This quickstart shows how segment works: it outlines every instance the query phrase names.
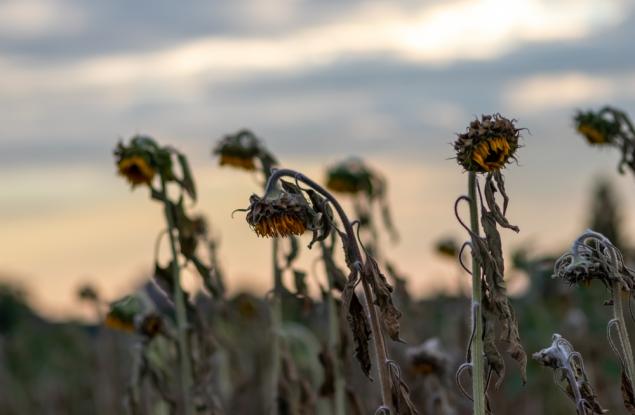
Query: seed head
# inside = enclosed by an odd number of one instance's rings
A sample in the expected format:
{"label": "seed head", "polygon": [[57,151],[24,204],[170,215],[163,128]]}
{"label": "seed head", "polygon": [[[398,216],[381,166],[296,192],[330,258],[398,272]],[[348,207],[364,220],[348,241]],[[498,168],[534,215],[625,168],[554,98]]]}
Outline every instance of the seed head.
{"label": "seed head", "polygon": [[515,153],[519,146],[520,129],[514,127],[514,120],[510,120],[498,114],[492,115],[482,115],[480,120],[476,119],[471,122],[465,133],[459,134],[454,144],[457,162],[468,171],[482,173],[500,170],[515,157]]}

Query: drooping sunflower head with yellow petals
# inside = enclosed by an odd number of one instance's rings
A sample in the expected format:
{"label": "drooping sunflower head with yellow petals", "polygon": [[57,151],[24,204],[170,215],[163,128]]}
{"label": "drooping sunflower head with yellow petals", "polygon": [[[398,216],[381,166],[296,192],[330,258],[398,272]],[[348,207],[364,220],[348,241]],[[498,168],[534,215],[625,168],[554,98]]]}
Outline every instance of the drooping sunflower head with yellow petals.
{"label": "drooping sunflower head with yellow petals", "polygon": [[302,194],[296,194],[285,192],[280,192],[276,197],[266,196],[262,198],[256,195],[250,196],[250,205],[247,211],[246,221],[259,237],[285,237],[293,235],[300,236],[306,231],[313,228],[313,221],[315,213]]}
{"label": "drooping sunflower head with yellow petals", "polygon": [[479,173],[485,173],[497,171],[503,168],[510,162],[515,159],[515,153],[519,146],[520,129],[515,127],[514,120],[510,120],[498,114],[492,115],[482,115],[480,121],[478,118],[471,122],[465,133],[459,134],[454,144],[457,162],[468,171]]}
{"label": "drooping sunflower head with yellow petals", "polygon": [[118,174],[125,178],[131,185],[134,188],[140,185],[150,186],[157,173],[163,173],[167,178],[171,177],[171,162],[169,150],[159,147],[151,137],[139,135],[132,137],[128,145],[124,145],[123,142],[119,142],[114,152],[117,169]]}
{"label": "drooping sunflower head with yellow petals", "polygon": [[575,115],[574,120],[576,131],[584,137],[590,145],[603,145],[612,143],[620,131],[620,124],[615,120],[608,119],[600,114],[592,111],[582,112],[584,111],[580,111]]}
{"label": "drooping sunflower head with yellow petals", "polygon": [[257,161],[259,161],[266,173],[271,167],[277,163],[275,159],[264,147],[260,140],[249,130],[243,129],[235,133],[224,136],[213,150],[213,154],[219,155],[219,166],[228,166],[251,171],[255,171],[257,167]]}

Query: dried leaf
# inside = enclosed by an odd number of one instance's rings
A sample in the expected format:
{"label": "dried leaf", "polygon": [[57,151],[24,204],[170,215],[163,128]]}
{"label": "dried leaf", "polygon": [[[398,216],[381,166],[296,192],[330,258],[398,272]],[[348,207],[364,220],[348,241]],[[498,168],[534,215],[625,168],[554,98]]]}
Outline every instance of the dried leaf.
{"label": "dried leaf", "polygon": [[362,271],[362,278],[370,282],[375,296],[375,303],[379,308],[383,322],[391,339],[395,341],[402,341],[399,334],[400,330],[399,319],[402,315],[400,311],[394,306],[391,295],[393,289],[387,281],[385,277],[381,272],[377,263],[371,256],[367,256],[367,260]]}
{"label": "dried leaf", "polygon": [[[485,199],[489,210],[496,222],[501,226],[512,230],[519,233],[519,229],[516,225],[511,225],[505,216],[505,213],[508,205],[509,199],[505,191],[504,180],[501,173],[497,171],[497,174],[488,173],[485,183]],[[496,201],[495,194],[499,190],[504,199],[502,212]]]}
{"label": "dried leaf", "polygon": [[[608,412],[602,408],[598,401],[593,389],[589,383],[587,375],[584,370],[584,364],[581,355],[573,349],[573,346],[568,341],[558,334],[554,334],[552,339],[552,345],[533,354],[533,359],[544,366],[554,369],[554,379],[559,386],[563,389],[571,400],[575,403],[578,415],[597,414],[602,414]],[[630,395],[632,399],[632,389],[630,389]],[[623,393],[624,391],[624,377],[623,379]]]}
{"label": "dried leaf", "polygon": [[630,414],[635,414],[635,395],[633,390],[633,386],[631,382],[626,374],[626,371],[622,367],[621,376],[621,387],[622,395],[625,407]]}
{"label": "dried leaf", "polygon": [[403,379],[395,375],[394,370],[391,377],[392,383],[391,391],[393,404],[396,409],[397,414],[402,415],[417,415],[418,412],[410,397],[410,391]]}
{"label": "dried leaf", "polygon": [[342,294],[342,303],[344,309],[348,311],[347,318],[355,343],[355,356],[359,362],[362,370],[365,375],[370,378],[371,361],[370,357],[369,346],[371,331],[368,319],[364,308],[354,290],[354,281],[352,284],[350,279],[355,279],[355,275],[351,275],[347,284]]}
{"label": "dried leaf", "polygon": [[[500,235],[496,226],[498,222],[495,214],[482,207],[481,223],[485,234],[484,240],[479,238],[474,250],[479,257],[479,262],[483,271],[483,306],[486,325],[493,324],[491,318],[497,318],[502,324],[500,339],[507,344],[507,352],[520,366],[522,382],[526,383],[526,368],[527,358],[520,340],[515,314],[506,293],[506,285],[504,279],[504,262]],[[484,339],[487,347],[489,341],[489,349],[488,360],[493,364],[492,369],[498,376],[497,389],[500,385],[505,372],[504,364],[496,348],[494,333],[496,328],[491,327],[486,334],[490,337]]]}
{"label": "dried leaf", "polygon": [[181,168],[183,176],[181,180],[179,181],[181,185],[192,199],[192,200],[196,201],[197,197],[197,194],[195,185],[189,164],[187,158],[181,153],[177,153],[177,158]]}

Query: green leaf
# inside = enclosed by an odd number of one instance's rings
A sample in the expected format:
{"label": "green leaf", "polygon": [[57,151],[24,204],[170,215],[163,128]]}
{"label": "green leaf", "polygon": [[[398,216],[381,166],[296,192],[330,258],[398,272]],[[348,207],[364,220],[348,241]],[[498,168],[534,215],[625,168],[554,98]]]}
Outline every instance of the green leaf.
{"label": "green leaf", "polygon": [[182,171],[183,176],[180,182],[183,187],[191,198],[196,202],[197,196],[196,188],[187,157],[181,153],[177,153],[177,157]]}

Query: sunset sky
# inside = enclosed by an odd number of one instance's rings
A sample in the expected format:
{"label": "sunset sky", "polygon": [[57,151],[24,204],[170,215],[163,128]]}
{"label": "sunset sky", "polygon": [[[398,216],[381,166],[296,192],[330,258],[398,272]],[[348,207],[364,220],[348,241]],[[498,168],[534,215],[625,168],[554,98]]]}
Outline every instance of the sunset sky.
{"label": "sunset sky", "polygon": [[201,199],[194,210],[206,214],[221,240],[221,257],[232,293],[243,288],[263,292],[269,287],[269,242],[255,238],[240,215],[231,220],[231,210],[246,206],[249,195],[258,191],[258,181],[251,175],[217,167],[209,151],[221,136],[247,126],[260,136],[285,166],[296,168],[322,181],[325,165],[354,154],[362,157],[387,176],[395,221],[403,238],[387,252],[408,276],[414,292],[424,294],[456,285],[456,267],[436,258],[431,247],[438,238],[449,235],[465,238],[452,213],[453,200],[465,190],[467,177],[455,163],[450,142],[478,114],[500,112],[527,128],[516,164],[505,170],[511,201],[508,217],[521,227],[521,234],[503,233],[508,248],[530,243],[537,252],[563,248],[584,227],[590,187],[599,174],[613,179],[629,211],[635,208],[632,176],[616,174],[617,152],[590,148],[573,131],[571,117],[576,108],[594,108],[609,103],[635,115],[635,8],[627,0],[409,1],[328,1],[277,0],[254,2],[89,1],[67,0],[4,0],[0,6],[0,278],[21,284],[42,312],[55,317],[79,314],[74,296],[78,283],[92,281],[112,300],[136,285],[151,270],[154,240],[163,223],[161,207],[142,188],[134,191],[115,173],[112,152],[117,140],[138,133],[150,134],[161,143],[174,145],[190,156]]}

